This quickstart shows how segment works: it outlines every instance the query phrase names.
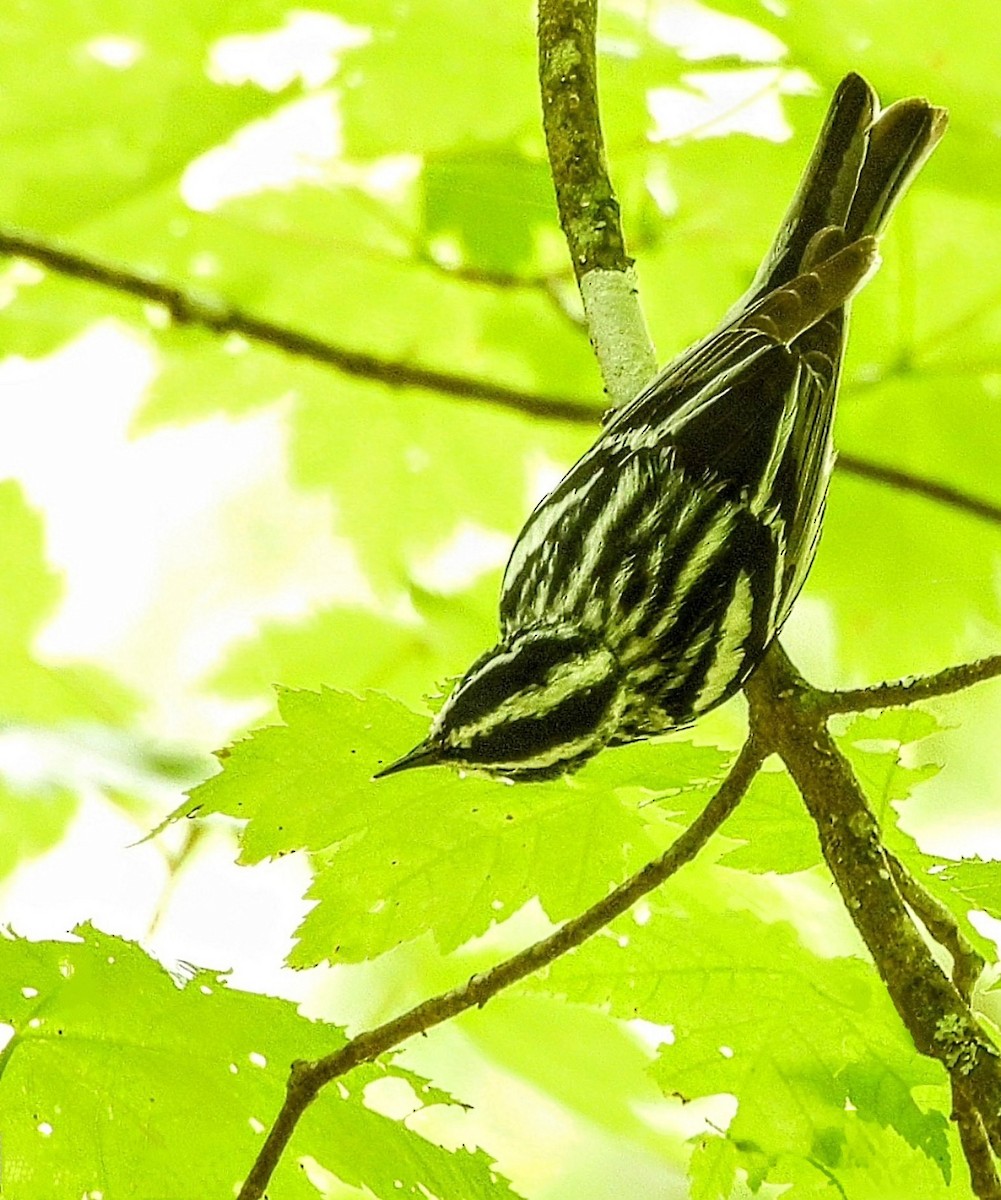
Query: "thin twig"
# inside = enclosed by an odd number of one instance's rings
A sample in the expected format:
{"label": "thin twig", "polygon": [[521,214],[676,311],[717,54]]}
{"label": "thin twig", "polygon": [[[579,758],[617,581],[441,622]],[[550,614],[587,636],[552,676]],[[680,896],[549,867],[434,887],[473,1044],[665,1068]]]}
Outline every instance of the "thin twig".
{"label": "thin twig", "polygon": [[287,1087],[286,1099],[240,1192],[237,1200],[260,1200],[302,1114],[326,1084],[361,1064],[369,1062],[417,1034],[423,1033],[473,1007],[480,1007],[499,992],[535,972],[586,941],[671,876],[694,857],[737,806],[763,761],[764,749],[752,732],[717,792],[701,813],[662,856],[651,862],[598,903],[550,935],[456,989],[427,1000],[381,1026],[358,1035],[332,1055],[314,1062],[295,1063]]}
{"label": "thin twig", "polygon": [[166,851],[162,845],[163,839],[157,839],[155,843],[160,849],[165,859],[168,872],[166,880],[160,891],[153,914],[146,928],[145,939],[151,939],[158,931],[176,892],[183,871],[193,860],[209,830],[208,824],[201,822],[187,822],[184,827],[183,839],[179,848],[173,852]]}
{"label": "thin twig", "polygon": [[949,485],[903,470],[874,463],[850,454],[841,453],[838,459],[838,466],[843,470],[860,478],[889,485],[893,488],[915,494],[997,524],[1001,524],[1001,505],[969,494]]}
{"label": "thin twig", "polygon": [[855,713],[867,710],[906,706],[921,700],[952,694],[1001,675],[1001,653],[971,662],[950,667],[931,675],[915,677],[863,688],[830,692],[820,695],[817,702],[828,715],[839,713]]}
{"label": "thin twig", "polygon": [[100,262],[20,232],[0,229],[0,253],[27,259],[68,276],[104,286],[164,307],[176,323],[203,327],[215,333],[238,335],[295,356],[333,367],[346,374],[397,387],[415,387],[448,395],[480,400],[536,417],[594,425],[601,410],[575,398],[541,395],[489,381],[387,359],[337,345],[287,326],[246,314],[210,294],[199,294],[127,269]]}
{"label": "thin twig", "polygon": [[931,937],[949,953],[953,961],[951,978],[961,996],[969,1003],[975,985],[985,966],[984,960],[961,931],[951,912],[942,904],[917,880],[896,855],[884,847],[884,854],[898,889],[903,899],[925,927]]}
{"label": "thin twig", "polygon": [[[235,334],[294,356],[329,366],[348,374],[393,387],[415,387],[456,398],[476,400],[529,416],[594,427],[601,408],[583,397],[544,395],[477,378],[396,361],[353,350],[287,326],[244,313],[216,296],[196,293],[127,268],[99,261],[23,232],[0,228],[0,252],[36,263],[58,273],[136,297],[164,308],[178,324],[196,325],[220,334]],[[873,463],[857,456],[841,453],[837,465],[839,471],[908,492],[996,524],[1001,524],[1001,505],[913,473]],[[630,399],[629,385],[622,385],[621,394]],[[484,276],[482,283],[495,282]]]}

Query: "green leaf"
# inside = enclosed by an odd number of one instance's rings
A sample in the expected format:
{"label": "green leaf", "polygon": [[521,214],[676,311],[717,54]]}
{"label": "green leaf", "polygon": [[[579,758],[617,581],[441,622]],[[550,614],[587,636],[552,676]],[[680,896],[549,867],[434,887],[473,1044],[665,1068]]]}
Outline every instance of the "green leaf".
{"label": "green leaf", "polygon": [[[891,1131],[870,1123],[855,1121],[846,1123],[846,1139],[842,1162],[835,1172],[818,1157],[807,1159],[780,1158],[769,1170],[769,1180],[786,1187],[781,1194],[791,1200],[881,1200],[911,1200],[914,1196],[926,1200],[965,1200],[969,1190],[964,1168],[947,1181],[935,1161],[915,1153],[905,1140]],[[954,1156],[961,1153],[958,1140],[954,1135],[950,1140]]]}
{"label": "green leaf", "polygon": [[555,204],[548,164],[539,158],[528,158],[515,147],[489,147],[438,154],[428,161],[421,177],[423,194],[422,235],[429,252],[433,254],[435,239],[444,236],[455,239],[464,261],[486,271],[513,272],[531,263],[534,256],[537,227],[553,227]]}
{"label": "green leaf", "polygon": [[691,1200],[728,1200],[734,1188],[738,1163],[738,1151],[736,1145],[727,1138],[707,1134],[698,1138],[690,1160],[689,1173],[691,1184]]}
{"label": "green leaf", "polygon": [[785,771],[759,772],[737,810],[727,821],[724,831],[725,836],[742,840],[745,844],[726,852],[723,860],[728,867],[758,872],[793,873],[815,867],[821,860],[820,847],[815,830],[809,818],[797,789]]}
{"label": "green leaf", "polygon": [[679,897],[670,911],[654,904],[649,917],[617,921],[613,930],[551,966],[545,987],[576,1001],[604,1005],[620,1017],[638,1017],[671,1027],[673,1038],[661,1046],[654,1072],[665,1092],[689,1098],[726,1092],[738,1097],[738,1109],[727,1136],[771,1162],[782,1155],[821,1157],[835,1172],[841,1163],[849,1124],[857,1118],[890,1127],[948,1172],[948,1151],[943,1113],[922,1111],[913,1099],[913,1088],[944,1081],[939,1066],[917,1056],[872,967],[853,958],[819,958],[805,949],[787,924],[766,925],[741,912],[716,912],[691,896]]}
{"label": "green leaf", "polygon": [[[934,890],[941,896],[942,890],[935,886],[940,884],[956,898],[950,907],[957,907],[956,900],[963,901],[972,909],[983,912],[996,919],[1001,919],[1001,862],[966,859],[959,862],[935,862],[929,870]],[[984,938],[989,958],[996,959],[996,943]],[[968,916],[968,911],[963,911],[963,917]]]}
{"label": "green leaf", "polygon": [[600,756],[572,778],[512,787],[499,780],[460,776],[442,767],[373,781],[372,773],[424,737],[428,722],[386,697],[371,693],[362,698],[326,689],[320,693],[279,691],[282,726],[261,729],[223,754],[223,771],[193,791],[175,817],[222,813],[248,821],[241,838],[244,862],[304,849],[318,852],[310,898],[318,902],[303,922],[292,961],[299,967],[335,958],[345,962],[373,956],[430,929],[443,951],[454,949],[537,896],[550,919],[557,922],[583,910],[653,855],[662,830],[647,831],[635,798],[637,783],[654,792],[702,788],[720,769],[725,757],[718,751],[675,743],[629,747]]}
{"label": "green leaf", "polygon": [[[13,1200],[41,1200],[52,1195],[104,1195],[136,1198],[232,1194],[249,1169],[283,1099],[291,1062],[332,1053],[345,1042],[340,1029],[301,1018],[289,1002],[230,990],[216,973],[185,968],[182,979],[172,978],[134,945],[84,927],[77,942],[0,941],[0,1013],[14,1031],[0,1061],[0,1097],[5,1165],[5,1193]],[[276,1196],[306,1199],[317,1195],[301,1165],[306,1156],[348,1184],[385,1199],[404,1194],[455,1199],[511,1197],[482,1152],[446,1151],[366,1106],[366,1089],[376,1080],[395,1077],[415,1087],[416,1103],[440,1103],[443,1097],[412,1073],[376,1064],[362,1067],[321,1093],[300,1124],[272,1180]]]}
{"label": "green leaf", "polygon": [[889,805],[909,797],[914,787],[937,774],[940,766],[931,763],[915,767],[905,765],[902,759],[903,748],[939,731],[940,726],[934,715],[916,708],[902,708],[883,712],[876,716],[865,714],[854,717],[847,730],[839,737],[872,805],[878,820],[885,827],[896,822]]}

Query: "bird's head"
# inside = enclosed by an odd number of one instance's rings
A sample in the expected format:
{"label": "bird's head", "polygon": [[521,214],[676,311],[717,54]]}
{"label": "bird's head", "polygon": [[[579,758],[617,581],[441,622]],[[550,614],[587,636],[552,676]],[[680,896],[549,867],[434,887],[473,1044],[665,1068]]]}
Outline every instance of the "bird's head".
{"label": "bird's head", "polygon": [[377,777],[416,767],[444,763],[517,779],[543,779],[572,771],[604,747],[618,728],[625,701],[621,667],[602,640],[576,629],[545,627],[521,632],[499,644],[472,665],[435,718],[428,737],[406,755],[378,773]]}

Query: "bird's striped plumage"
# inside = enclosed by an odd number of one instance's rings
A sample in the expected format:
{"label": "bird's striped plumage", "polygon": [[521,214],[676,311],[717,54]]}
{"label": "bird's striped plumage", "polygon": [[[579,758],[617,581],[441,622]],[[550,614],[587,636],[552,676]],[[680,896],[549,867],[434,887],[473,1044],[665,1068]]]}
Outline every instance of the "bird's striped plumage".
{"label": "bird's striped plumage", "polygon": [[846,329],[846,305],[879,263],[876,240],[892,208],[944,131],[945,113],[918,99],[903,100],[880,114],[870,85],[854,74],[841,83],[789,214],[750,289],[714,332],[669,364],[631,403],[612,413],[597,441],[532,513],[517,541],[505,571],[500,602],[500,642],[469,669],[437,716],[428,739],[383,773],[444,760],[517,778],[539,778],[572,770],[599,750],[684,725],[732,696],[747,680],[785,620],[814,560],[833,460],[832,424]]}

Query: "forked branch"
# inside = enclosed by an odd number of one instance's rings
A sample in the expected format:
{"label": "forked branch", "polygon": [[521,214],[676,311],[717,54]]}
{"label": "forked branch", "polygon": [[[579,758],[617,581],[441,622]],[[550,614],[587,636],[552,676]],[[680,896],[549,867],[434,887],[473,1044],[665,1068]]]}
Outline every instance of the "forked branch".
{"label": "forked branch", "polygon": [[[821,696],[804,681],[777,643],[746,687],[753,717],[768,745],[776,749],[796,784],[815,825],[825,861],[896,1008],[919,1051],[941,1063],[963,1103],[957,1111],[973,1111],[995,1154],[1001,1153],[1001,1055],[972,1012],[967,999],[972,961],[957,941],[954,951],[961,959],[956,983],[945,976],[906,909],[907,896],[898,885],[893,861],[883,845],[878,824],[857,778],[828,730]],[[912,892],[911,899],[931,920],[930,933],[945,936],[935,913]],[[964,1148],[975,1144],[974,1125],[968,1121],[962,1140]],[[975,1164],[970,1161],[971,1177],[975,1179]]]}

